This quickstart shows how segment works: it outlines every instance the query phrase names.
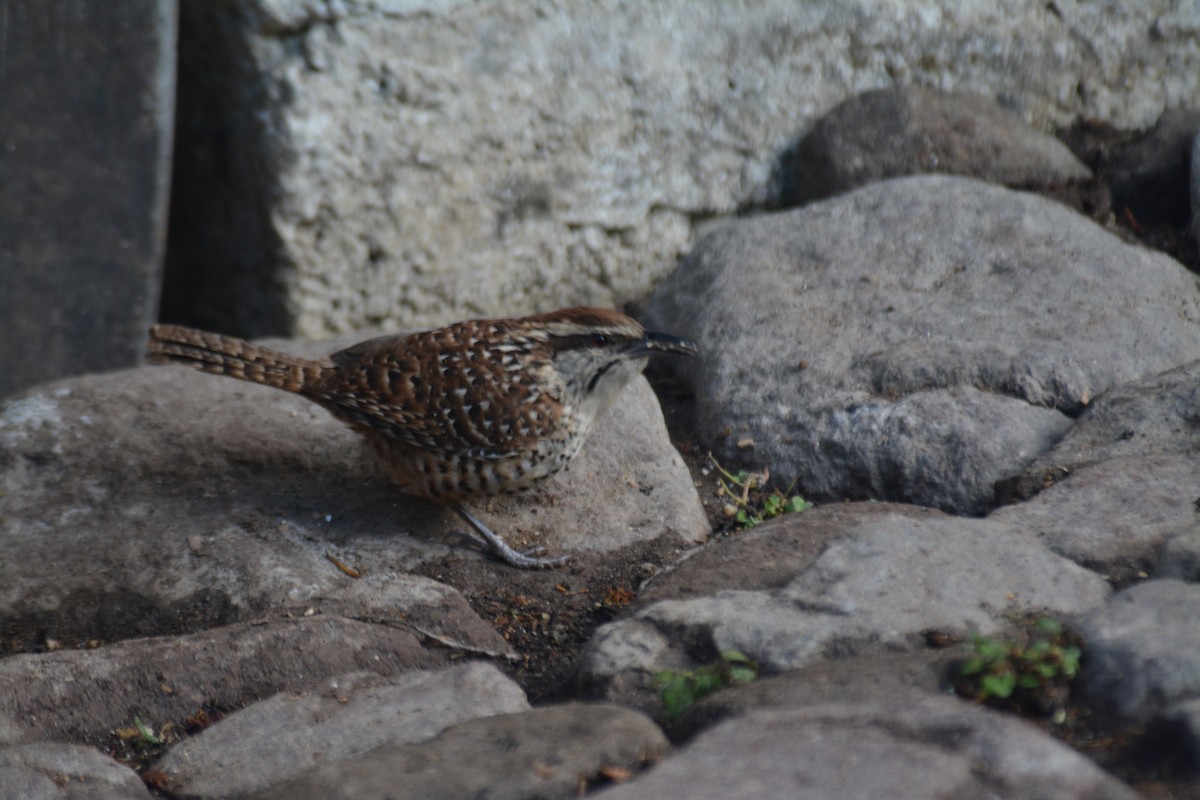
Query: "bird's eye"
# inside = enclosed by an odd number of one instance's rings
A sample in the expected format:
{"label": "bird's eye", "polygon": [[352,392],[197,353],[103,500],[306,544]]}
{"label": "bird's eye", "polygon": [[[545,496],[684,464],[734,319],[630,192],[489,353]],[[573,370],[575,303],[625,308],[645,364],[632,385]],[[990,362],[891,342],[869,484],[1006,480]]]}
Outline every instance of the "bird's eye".
{"label": "bird's eye", "polygon": [[608,345],[611,341],[609,337],[604,334],[596,333],[591,336],[592,345],[599,347]]}

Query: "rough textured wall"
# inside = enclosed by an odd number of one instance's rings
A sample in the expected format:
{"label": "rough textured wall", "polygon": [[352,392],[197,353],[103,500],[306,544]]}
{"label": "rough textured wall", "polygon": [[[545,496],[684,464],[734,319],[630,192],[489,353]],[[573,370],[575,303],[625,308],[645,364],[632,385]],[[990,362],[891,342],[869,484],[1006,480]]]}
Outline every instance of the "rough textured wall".
{"label": "rough textured wall", "polygon": [[1045,3],[1041,0],[872,2],[857,0],[802,2],[666,0],[649,4],[604,2],[307,2],[283,0],[183,0],[179,140],[167,316],[199,303],[202,322],[246,333],[293,333],[315,336],[369,326],[404,327],[481,314],[526,312],[577,303],[618,304],[643,296],[687,251],[698,223],[771,200],[778,157],[818,115],[857,91],[900,82],[986,92],[1045,129],[1088,116],[1122,127],[1148,127],[1164,109],[1200,98],[1200,13],[1188,2]]}

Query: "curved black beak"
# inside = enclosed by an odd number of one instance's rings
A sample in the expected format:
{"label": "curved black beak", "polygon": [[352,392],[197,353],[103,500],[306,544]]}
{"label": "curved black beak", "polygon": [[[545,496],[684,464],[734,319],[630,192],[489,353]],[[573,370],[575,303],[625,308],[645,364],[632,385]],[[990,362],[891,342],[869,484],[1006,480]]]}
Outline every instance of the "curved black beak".
{"label": "curved black beak", "polygon": [[698,347],[690,341],[671,335],[647,331],[642,340],[630,343],[625,355],[635,357],[659,353],[693,356],[699,353]]}

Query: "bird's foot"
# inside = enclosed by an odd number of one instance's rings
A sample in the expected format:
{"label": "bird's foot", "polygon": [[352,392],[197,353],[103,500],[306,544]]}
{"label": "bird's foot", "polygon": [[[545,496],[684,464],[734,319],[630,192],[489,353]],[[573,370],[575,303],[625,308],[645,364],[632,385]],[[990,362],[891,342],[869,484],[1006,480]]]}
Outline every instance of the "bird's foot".
{"label": "bird's foot", "polygon": [[535,547],[525,551],[517,551],[505,542],[481,521],[460,505],[455,505],[455,510],[473,529],[483,550],[495,558],[517,568],[530,569],[542,569],[558,566],[570,560],[568,555],[545,558],[538,557],[538,555],[545,552],[545,548]]}

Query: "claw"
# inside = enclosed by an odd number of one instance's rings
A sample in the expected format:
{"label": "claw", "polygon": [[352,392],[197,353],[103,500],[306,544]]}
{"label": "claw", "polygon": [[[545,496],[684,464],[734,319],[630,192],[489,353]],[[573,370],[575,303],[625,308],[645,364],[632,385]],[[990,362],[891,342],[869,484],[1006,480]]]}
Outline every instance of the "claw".
{"label": "claw", "polygon": [[460,504],[455,504],[454,509],[474,530],[482,539],[484,550],[494,557],[515,567],[529,569],[554,567],[562,564],[569,560],[569,556],[565,555],[549,558],[536,558],[534,554],[545,552],[544,548],[536,547],[524,552],[519,552],[514,549]]}

